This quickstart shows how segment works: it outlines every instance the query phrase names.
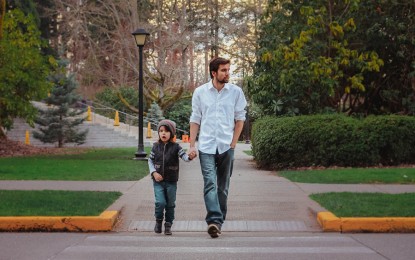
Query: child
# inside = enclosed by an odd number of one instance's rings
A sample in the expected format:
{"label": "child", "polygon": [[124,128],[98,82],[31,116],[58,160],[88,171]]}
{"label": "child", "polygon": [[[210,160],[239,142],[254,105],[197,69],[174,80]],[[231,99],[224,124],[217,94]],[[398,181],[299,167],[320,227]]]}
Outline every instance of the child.
{"label": "child", "polygon": [[182,147],[173,141],[176,131],[176,123],[170,120],[161,120],[158,125],[159,142],[154,143],[148,161],[149,168],[153,181],[153,185],[155,197],[155,213],[156,223],[154,229],[155,233],[162,233],[162,225],[163,217],[165,220],[165,235],[172,235],[171,228],[173,222],[176,197],[177,183],[179,175],[179,157],[183,160],[187,162],[193,159],[197,155],[194,153],[187,155]]}

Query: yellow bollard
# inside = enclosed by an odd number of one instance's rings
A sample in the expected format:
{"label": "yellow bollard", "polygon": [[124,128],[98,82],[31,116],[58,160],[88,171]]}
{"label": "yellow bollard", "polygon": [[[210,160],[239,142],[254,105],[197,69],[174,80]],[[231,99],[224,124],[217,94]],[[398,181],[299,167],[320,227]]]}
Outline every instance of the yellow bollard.
{"label": "yellow bollard", "polygon": [[152,133],[151,124],[152,123],[148,122],[147,131],[147,138],[152,138]]}
{"label": "yellow bollard", "polygon": [[119,126],[120,124],[119,119],[119,115],[118,111],[116,111],[115,116],[114,122],[114,126]]}
{"label": "yellow bollard", "polygon": [[25,137],[25,143],[26,145],[30,145],[30,137],[29,132],[30,131],[26,130]]}
{"label": "yellow bollard", "polygon": [[92,121],[91,113],[91,109],[90,106],[88,106],[87,111],[87,119],[85,120],[89,121]]}

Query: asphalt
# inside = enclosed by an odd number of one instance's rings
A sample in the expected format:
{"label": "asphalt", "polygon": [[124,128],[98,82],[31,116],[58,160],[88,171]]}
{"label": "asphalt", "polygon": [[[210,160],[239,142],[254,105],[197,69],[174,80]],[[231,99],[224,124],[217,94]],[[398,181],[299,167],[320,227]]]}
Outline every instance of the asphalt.
{"label": "asphalt", "polygon": [[[317,232],[321,231],[340,232],[415,232],[415,218],[338,218],[312,200],[307,196],[313,193],[336,192],[342,191],[396,193],[415,192],[415,185],[345,184],[311,184],[295,183],[279,176],[274,172],[257,169],[252,157],[243,152],[251,149],[250,144],[238,144],[236,148],[233,174],[231,180],[228,202],[228,215],[223,228],[223,232],[243,232],[252,231]],[[45,227],[47,231],[89,231],[152,232],[154,225],[154,197],[151,178],[148,176],[138,181],[113,182],[103,181],[0,181],[0,190],[82,190],[105,191],[119,191],[124,194],[103,213],[107,217],[86,217],[80,220],[83,226],[78,227],[70,221],[70,217],[63,217],[56,221],[60,223],[69,223],[70,227],[76,226],[73,230],[68,229],[60,225],[39,223],[43,220],[38,217],[27,217],[30,221],[24,223],[22,228],[22,218],[8,218],[6,223],[4,217],[0,219],[0,230],[40,230]],[[200,170],[199,160],[197,159],[189,163],[181,162],[176,204],[176,215],[172,230],[176,232],[206,232],[206,224],[204,220],[206,212],[203,200],[203,181]],[[90,224],[101,220],[106,229],[102,230],[98,229],[96,224]],[[182,143],[183,148],[188,148],[188,143]],[[50,217],[45,216],[49,222]]]}

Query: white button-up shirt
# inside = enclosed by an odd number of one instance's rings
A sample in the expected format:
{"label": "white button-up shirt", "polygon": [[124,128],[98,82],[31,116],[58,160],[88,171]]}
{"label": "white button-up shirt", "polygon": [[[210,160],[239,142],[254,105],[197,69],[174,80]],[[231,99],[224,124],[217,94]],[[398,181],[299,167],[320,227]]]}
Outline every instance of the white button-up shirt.
{"label": "white button-up shirt", "polygon": [[230,149],[230,145],[233,137],[235,122],[240,120],[245,121],[245,108],[247,104],[244,94],[241,88],[227,82],[220,92],[214,87],[212,81],[209,82],[195,89],[192,99],[192,113],[189,121],[200,125],[198,144],[198,150],[204,153],[216,154],[217,149],[220,155]]}

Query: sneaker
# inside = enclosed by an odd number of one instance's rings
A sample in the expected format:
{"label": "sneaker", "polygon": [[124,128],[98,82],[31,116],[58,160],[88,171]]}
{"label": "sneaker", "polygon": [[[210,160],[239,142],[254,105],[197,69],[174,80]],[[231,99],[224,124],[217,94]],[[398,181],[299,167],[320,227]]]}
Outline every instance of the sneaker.
{"label": "sneaker", "polygon": [[172,224],[169,222],[165,222],[165,229],[164,234],[167,235],[172,235],[171,228]]}
{"label": "sneaker", "polygon": [[162,233],[162,220],[157,219],[156,222],[154,229],[154,232],[157,233]]}
{"label": "sneaker", "polygon": [[208,231],[208,233],[211,237],[212,238],[217,238],[221,233],[220,226],[217,224],[209,224],[208,227],[207,233]]}

